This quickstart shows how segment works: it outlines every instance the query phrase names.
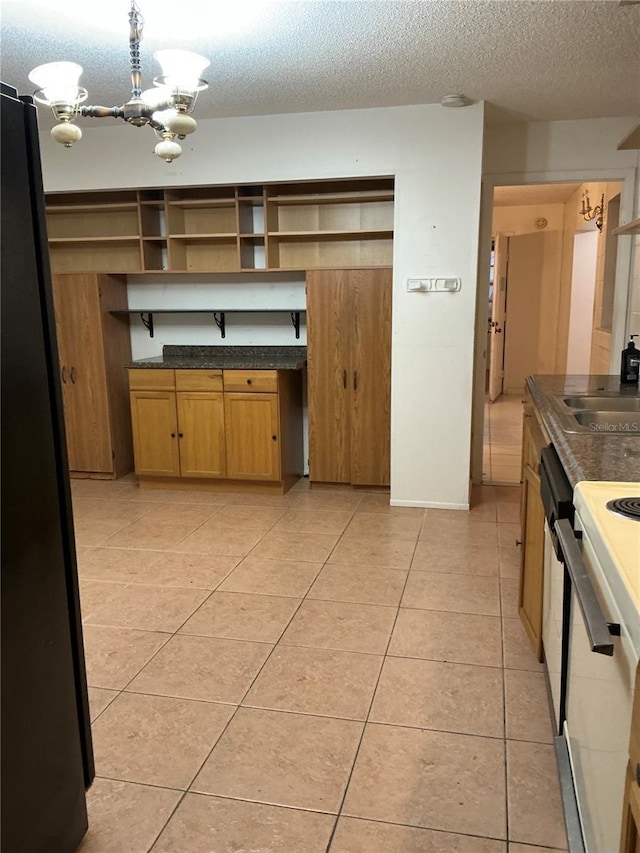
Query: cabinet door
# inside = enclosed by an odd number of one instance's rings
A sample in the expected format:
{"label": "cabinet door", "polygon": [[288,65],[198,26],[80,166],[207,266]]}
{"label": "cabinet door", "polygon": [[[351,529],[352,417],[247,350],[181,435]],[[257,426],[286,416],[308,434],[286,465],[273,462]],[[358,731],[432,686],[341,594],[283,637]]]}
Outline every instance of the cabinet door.
{"label": "cabinet door", "polygon": [[223,393],[177,392],[177,405],[179,432],[180,474],[184,477],[218,477],[222,478],[226,476],[224,409]]}
{"label": "cabinet door", "polygon": [[174,392],[152,391],[132,391],[130,395],[135,466],[136,473],[140,475],[163,476],[180,476],[180,471],[176,409],[176,396]]}
{"label": "cabinet door", "polygon": [[390,405],[391,383],[391,302],[392,294],[390,270],[352,270],[349,275],[352,289],[351,381],[351,483],[355,485],[390,485]]}
{"label": "cabinet door", "polygon": [[339,269],[308,272],[306,287],[307,315],[307,329],[309,440],[309,471],[311,480],[341,483],[351,483],[351,434],[350,419],[351,347],[350,289],[349,272]]}
{"label": "cabinet door", "polygon": [[621,840],[620,853],[640,853],[640,784],[636,777],[636,767],[631,761],[627,769],[623,810],[623,816]]}
{"label": "cabinet door", "polygon": [[522,529],[523,552],[520,583],[519,614],[539,660],[542,660],[542,627],[544,552],[544,509],[540,496],[540,479],[528,465],[523,468]]}
{"label": "cabinet door", "polygon": [[277,481],[281,480],[280,451],[280,441],[278,425],[278,394],[261,394],[251,393],[225,393],[224,397],[226,440],[227,478],[234,479]]}
{"label": "cabinet door", "polygon": [[71,470],[106,473],[113,472],[113,463],[100,299],[98,280],[95,275],[67,275],[53,277],[53,287],[57,334],[64,390],[63,396],[69,465]]}

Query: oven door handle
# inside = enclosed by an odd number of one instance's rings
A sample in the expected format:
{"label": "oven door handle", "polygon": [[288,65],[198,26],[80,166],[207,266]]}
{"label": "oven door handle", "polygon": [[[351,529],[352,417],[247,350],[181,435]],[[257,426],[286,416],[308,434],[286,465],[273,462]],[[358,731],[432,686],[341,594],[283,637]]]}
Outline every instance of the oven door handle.
{"label": "oven door handle", "polygon": [[561,519],[556,521],[554,527],[562,550],[563,558],[579,603],[592,652],[613,657],[614,649],[610,628],[603,614],[571,525],[568,519]]}

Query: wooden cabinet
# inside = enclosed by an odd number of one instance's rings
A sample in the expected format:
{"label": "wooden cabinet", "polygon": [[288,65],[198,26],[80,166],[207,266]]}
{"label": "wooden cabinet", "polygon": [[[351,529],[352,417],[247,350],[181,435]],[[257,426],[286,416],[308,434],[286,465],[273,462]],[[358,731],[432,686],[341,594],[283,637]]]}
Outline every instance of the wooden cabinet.
{"label": "wooden cabinet", "polygon": [[201,393],[194,392],[177,392],[178,433],[180,454],[180,474],[185,477],[204,477],[223,478],[227,475],[225,449],[225,421],[223,397],[222,393]]}
{"label": "wooden cabinet", "polygon": [[131,428],[124,363],[131,358],[129,327],[125,318],[113,316],[109,311],[127,309],[126,279],[115,276],[87,274],[53,276],[53,293],[62,387],[69,468],[72,474],[105,477],[118,477],[132,470]]}
{"label": "wooden cabinet", "polygon": [[150,391],[138,390],[130,392],[133,440],[136,473],[140,475],[161,476],[180,476],[180,459],[177,435],[178,431],[175,391]]}
{"label": "wooden cabinet", "polygon": [[165,370],[131,369],[130,374],[130,391],[136,472],[144,483],[157,483],[161,477],[164,485],[186,485],[190,479],[197,478],[202,485],[205,481],[244,482],[255,486],[262,483],[284,492],[302,475],[301,371],[256,370]]}
{"label": "wooden cabinet", "polygon": [[361,485],[388,485],[390,481],[390,362],[391,340],[391,270],[314,270],[307,275],[308,371],[310,480]]}
{"label": "wooden cabinet", "polygon": [[135,190],[116,192],[68,193],[48,195],[46,207],[51,261],[54,272],[102,271],[111,272],[159,272],[163,271],[228,272],[292,269],[300,270],[321,266],[370,266],[391,265],[392,259],[394,179],[384,178],[359,179],[251,186],[247,185]]}
{"label": "wooden cabinet", "polygon": [[634,701],[631,725],[629,749],[629,761],[626,773],[620,853],[640,853],[640,665],[636,670]]}
{"label": "wooden cabinet", "polygon": [[549,442],[541,424],[537,419],[535,407],[527,391],[525,397],[523,429],[522,465],[521,528],[522,550],[519,595],[519,614],[538,659],[542,661],[542,623],[544,568],[544,526],[545,518],[544,509],[540,495],[540,481],[539,470],[540,452]]}
{"label": "wooden cabinet", "polygon": [[226,476],[224,429],[224,410],[222,388],[222,371],[188,370],[130,370],[130,392],[136,474],[147,476],[221,478]]}
{"label": "wooden cabinet", "polygon": [[231,393],[225,394],[225,424],[227,440],[227,456],[228,476],[233,479],[239,479],[276,481],[280,479],[280,462],[278,414],[278,394],[252,393]]}

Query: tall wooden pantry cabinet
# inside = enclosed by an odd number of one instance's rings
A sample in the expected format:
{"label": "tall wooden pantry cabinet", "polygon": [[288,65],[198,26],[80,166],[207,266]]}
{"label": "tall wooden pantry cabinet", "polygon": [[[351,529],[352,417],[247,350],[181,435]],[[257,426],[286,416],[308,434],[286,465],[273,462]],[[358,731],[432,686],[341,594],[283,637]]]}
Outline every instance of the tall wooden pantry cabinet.
{"label": "tall wooden pantry cabinet", "polygon": [[387,486],[390,481],[390,377],[392,274],[390,269],[327,269],[307,272],[307,330],[309,437],[309,476],[311,481],[341,483],[364,486]]}
{"label": "tall wooden pantry cabinet", "polygon": [[127,316],[113,316],[110,311],[127,311],[126,279],[122,276],[89,273],[85,274],[62,274],[53,276],[53,290],[69,467],[72,475],[105,478],[119,477],[133,470],[130,411],[125,363],[131,359],[129,325]]}

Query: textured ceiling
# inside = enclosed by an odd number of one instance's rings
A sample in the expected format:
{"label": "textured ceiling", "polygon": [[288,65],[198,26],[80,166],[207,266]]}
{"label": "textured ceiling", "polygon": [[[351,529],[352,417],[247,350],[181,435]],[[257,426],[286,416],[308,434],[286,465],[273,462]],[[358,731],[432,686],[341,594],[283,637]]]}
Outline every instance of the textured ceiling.
{"label": "textured ceiling", "polygon": [[[157,49],[172,46],[194,49],[212,60],[205,74],[211,87],[200,96],[196,114],[203,118],[435,103],[446,93],[462,92],[472,100],[487,100],[489,121],[580,119],[640,115],[640,4],[621,5],[617,0],[529,0],[474,0],[407,2],[311,1],[263,3],[221,0],[200,5],[194,0],[138,0],[146,21],[142,50],[144,88],[159,71],[152,54]],[[129,98],[127,0],[2,0],[2,79],[25,94],[34,90],[26,75],[36,64],[63,59],[78,61],[85,69],[81,82],[89,91],[89,104],[120,105]],[[223,33],[219,16],[224,9],[239,11],[246,27]]]}
{"label": "textured ceiling", "polygon": [[557,183],[553,184],[518,186],[507,186],[494,188],[494,207],[514,206],[544,204],[564,204],[582,184],[578,183]]}

